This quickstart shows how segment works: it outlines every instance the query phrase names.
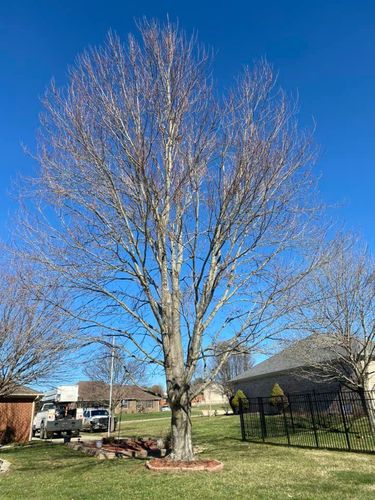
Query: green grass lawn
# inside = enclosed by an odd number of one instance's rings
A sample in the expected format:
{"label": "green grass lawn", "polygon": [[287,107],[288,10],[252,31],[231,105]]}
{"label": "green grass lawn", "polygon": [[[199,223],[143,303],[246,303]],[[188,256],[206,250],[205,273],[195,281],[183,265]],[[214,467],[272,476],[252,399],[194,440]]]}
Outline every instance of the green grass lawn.
{"label": "green grass lawn", "polygon": [[[366,418],[362,418],[351,421],[348,430],[348,437],[346,435],[344,426],[339,418],[335,421],[316,423],[316,432],[313,431],[311,419],[296,416],[292,427],[290,418],[288,421],[288,429],[290,444],[296,446],[306,446],[315,447],[317,441],[320,448],[334,448],[347,450],[349,445],[352,451],[375,451],[375,436],[371,432]],[[287,444],[288,440],[286,434],[284,417],[281,413],[280,415],[266,416],[265,421],[267,431],[266,442],[277,444]],[[248,439],[254,441],[262,441],[262,435],[259,416],[256,413],[244,414],[245,429]]]}
{"label": "green grass lawn", "polygon": [[[171,412],[167,411],[163,412],[159,411],[158,412],[140,413],[123,413],[116,416],[120,421],[139,420],[159,418],[170,418]],[[194,416],[202,416],[202,411],[211,409],[212,410],[223,410],[225,406],[221,405],[202,405],[200,406],[193,406],[191,413]]]}
{"label": "green grass lawn", "polygon": [[[12,461],[13,467],[9,473],[0,477],[0,499],[7,499],[113,499],[168,499],[182,496],[190,499],[225,499],[238,498],[275,499],[290,498],[313,499],[369,499],[375,496],[375,456],[341,452],[280,447],[276,446],[241,442],[240,437],[238,416],[226,417],[195,418],[193,422],[195,443],[206,450],[201,456],[222,460],[225,464],[224,471],[217,473],[197,472],[193,473],[152,473],[145,468],[143,460],[127,460],[101,461],[70,450],[62,445],[36,442],[30,447],[20,447],[0,451],[0,457]],[[168,432],[169,420],[159,420],[140,422],[134,420],[127,423],[121,434],[131,436],[159,436]]]}
{"label": "green grass lawn", "polygon": [[116,415],[119,421],[145,420],[157,418],[169,418],[170,416],[170,412],[165,412],[157,411],[159,412],[139,413],[123,413],[119,415]]}

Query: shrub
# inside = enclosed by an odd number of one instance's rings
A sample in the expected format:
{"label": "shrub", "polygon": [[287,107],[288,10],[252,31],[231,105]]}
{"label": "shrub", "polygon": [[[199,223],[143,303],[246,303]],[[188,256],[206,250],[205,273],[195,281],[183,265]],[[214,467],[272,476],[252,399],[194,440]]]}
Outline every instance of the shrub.
{"label": "shrub", "polygon": [[269,402],[273,407],[277,408],[278,412],[280,412],[288,406],[288,400],[284,393],[283,389],[281,387],[278,383],[275,383],[272,389]]}
{"label": "shrub", "polygon": [[15,431],[13,427],[7,426],[4,430],[0,432],[0,444],[2,445],[6,445],[14,442],[15,440]]}
{"label": "shrub", "polygon": [[242,390],[237,390],[236,394],[233,397],[230,402],[231,405],[234,412],[234,413],[238,414],[240,405],[240,400],[246,400],[246,396]]}

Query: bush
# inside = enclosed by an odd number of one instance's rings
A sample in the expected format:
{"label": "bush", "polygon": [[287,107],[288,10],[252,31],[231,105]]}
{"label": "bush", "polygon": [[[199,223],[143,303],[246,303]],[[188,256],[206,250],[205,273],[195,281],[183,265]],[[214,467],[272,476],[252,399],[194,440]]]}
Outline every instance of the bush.
{"label": "bush", "polygon": [[269,403],[274,407],[280,412],[288,406],[288,400],[284,393],[283,389],[281,387],[278,383],[275,383],[272,389],[270,397]]}
{"label": "bush", "polygon": [[233,397],[230,402],[231,405],[234,412],[234,413],[239,414],[240,400],[245,400],[247,399],[246,396],[242,390],[237,390],[236,394]]}
{"label": "bush", "polygon": [[14,442],[15,440],[15,430],[13,427],[7,426],[4,431],[0,431],[0,444],[2,445],[6,445]]}

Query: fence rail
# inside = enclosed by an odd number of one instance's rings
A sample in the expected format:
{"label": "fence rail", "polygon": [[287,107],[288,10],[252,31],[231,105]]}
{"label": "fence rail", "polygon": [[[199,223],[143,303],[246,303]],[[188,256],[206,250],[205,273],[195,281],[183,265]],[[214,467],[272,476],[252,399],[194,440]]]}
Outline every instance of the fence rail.
{"label": "fence rail", "polygon": [[295,394],[279,397],[264,397],[241,399],[239,410],[242,436],[243,440],[293,446],[308,447],[375,453],[375,399],[374,394],[369,392],[362,394],[341,391],[333,393],[315,393]]}

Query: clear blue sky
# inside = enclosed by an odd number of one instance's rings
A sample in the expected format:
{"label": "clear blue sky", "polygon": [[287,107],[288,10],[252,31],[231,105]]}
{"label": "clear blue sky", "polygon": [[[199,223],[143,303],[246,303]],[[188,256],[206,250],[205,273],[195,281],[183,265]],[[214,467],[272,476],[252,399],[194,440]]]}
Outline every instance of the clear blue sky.
{"label": "clear blue sky", "polygon": [[226,84],[243,65],[265,55],[280,73],[280,81],[287,90],[299,93],[302,124],[311,124],[313,117],[317,124],[316,140],[322,149],[316,171],[322,174],[321,189],[325,202],[346,202],[338,213],[348,227],[361,231],[374,251],[375,241],[374,212],[375,155],[374,134],[375,98],[375,1],[284,1],[280,0],[256,1],[170,1],[157,0],[119,1],[47,0],[43,1],[1,0],[0,12],[0,235],[6,236],[7,221],[16,204],[7,195],[16,172],[29,173],[33,167],[31,159],[25,156],[20,145],[22,141],[32,147],[40,109],[39,98],[53,75],[61,85],[65,80],[67,67],[85,46],[101,43],[110,27],[122,36],[135,29],[134,19],[144,15],[163,19],[168,12],[172,19],[179,18],[181,26],[189,31],[196,29],[201,40],[216,48],[215,75],[221,84]]}

